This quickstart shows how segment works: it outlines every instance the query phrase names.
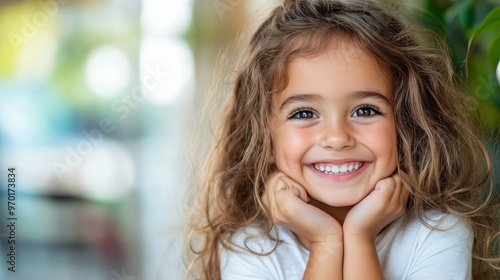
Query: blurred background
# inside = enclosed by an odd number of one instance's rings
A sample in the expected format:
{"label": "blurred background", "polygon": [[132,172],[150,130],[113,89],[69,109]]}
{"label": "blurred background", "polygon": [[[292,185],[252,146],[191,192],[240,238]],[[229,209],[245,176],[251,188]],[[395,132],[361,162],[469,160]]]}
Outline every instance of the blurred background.
{"label": "blurred background", "polygon": [[[189,185],[188,145],[191,129],[214,78],[214,70],[217,60],[240,35],[260,22],[280,0],[0,0],[0,279],[62,279],[129,280],[182,279],[185,271],[181,256],[186,208],[183,193]],[[466,78],[479,107],[470,106],[477,125],[488,132],[488,143],[495,157],[499,159],[497,131],[500,126],[500,28],[499,1],[409,0],[417,9],[417,19],[444,37],[449,44],[458,73]],[[9,271],[10,235],[9,218],[15,218],[16,273]],[[7,192],[9,168],[15,169],[15,195]],[[15,203],[15,209],[8,209],[8,200]]]}

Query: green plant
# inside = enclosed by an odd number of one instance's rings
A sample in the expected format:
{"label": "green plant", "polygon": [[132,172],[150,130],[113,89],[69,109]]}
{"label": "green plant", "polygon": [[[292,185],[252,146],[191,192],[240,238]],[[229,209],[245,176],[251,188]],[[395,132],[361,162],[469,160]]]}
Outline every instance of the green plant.
{"label": "green plant", "polygon": [[500,92],[499,79],[496,74],[500,59],[500,0],[465,0],[461,1],[443,0],[424,0],[422,4],[424,12],[420,14],[423,25],[435,31],[445,39],[451,51],[454,64],[456,71],[465,78],[473,94],[479,105],[479,110],[474,111],[477,117],[479,125],[488,130],[498,130],[500,126]]}

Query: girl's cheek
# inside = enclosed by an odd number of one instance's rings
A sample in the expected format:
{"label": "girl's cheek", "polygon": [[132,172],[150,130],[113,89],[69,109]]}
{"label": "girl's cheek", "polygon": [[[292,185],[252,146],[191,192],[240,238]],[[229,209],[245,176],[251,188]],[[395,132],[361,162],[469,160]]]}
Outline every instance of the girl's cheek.
{"label": "girl's cheek", "polygon": [[286,127],[283,129],[274,131],[273,139],[274,149],[274,160],[279,169],[286,169],[286,166],[291,166],[300,161],[305,154],[310,149],[314,142],[313,141],[314,133],[307,129],[292,127]]}

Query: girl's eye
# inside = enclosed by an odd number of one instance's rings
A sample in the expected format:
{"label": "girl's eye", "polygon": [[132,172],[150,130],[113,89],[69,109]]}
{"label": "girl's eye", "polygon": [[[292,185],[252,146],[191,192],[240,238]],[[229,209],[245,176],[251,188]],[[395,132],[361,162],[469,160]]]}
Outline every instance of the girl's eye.
{"label": "girl's eye", "polygon": [[382,115],[382,113],[377,109],[373,107],[369,106],[362,106],[355,109],[352,115],[352,117],[371,117],[377,115]]}
{"label": "girl's eye", "polygon": [[318,117],[315,113],[310,110],[299,110],[297,111],[296,111],[289,116],[289,119],[309,119],[318,118]]}

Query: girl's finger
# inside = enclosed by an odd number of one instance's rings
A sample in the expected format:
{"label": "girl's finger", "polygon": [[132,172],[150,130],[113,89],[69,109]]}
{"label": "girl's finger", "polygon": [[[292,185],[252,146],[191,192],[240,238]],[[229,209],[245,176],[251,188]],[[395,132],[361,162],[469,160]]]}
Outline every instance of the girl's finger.
{"label": "girl's finger", "polygon": [[406,207],[406,203],[409,197],[409,192],[405,185],[398,174],[397,174],[393,176],[393,177],[396,183],[397,190],[396,199],[398,199],[399,203],[404,204]]}
{"label": "girl's finger", "polygon": [[310,199],[307,192],[305,188],[299,184],[289,177],[285,175],[286,176],[281,177],[281,181],[282,179],[288,187],[289,190],[291,191],[304,202],[309,202]]}
{"label": "girl's finger", "polygon": [[395,203],[399,203],[401,197],[402,191],[403,188],[402,183],[398,174],[396,174],[390,177],[392,178],[394,185],[394,190],[393,195],[391,201]]}

